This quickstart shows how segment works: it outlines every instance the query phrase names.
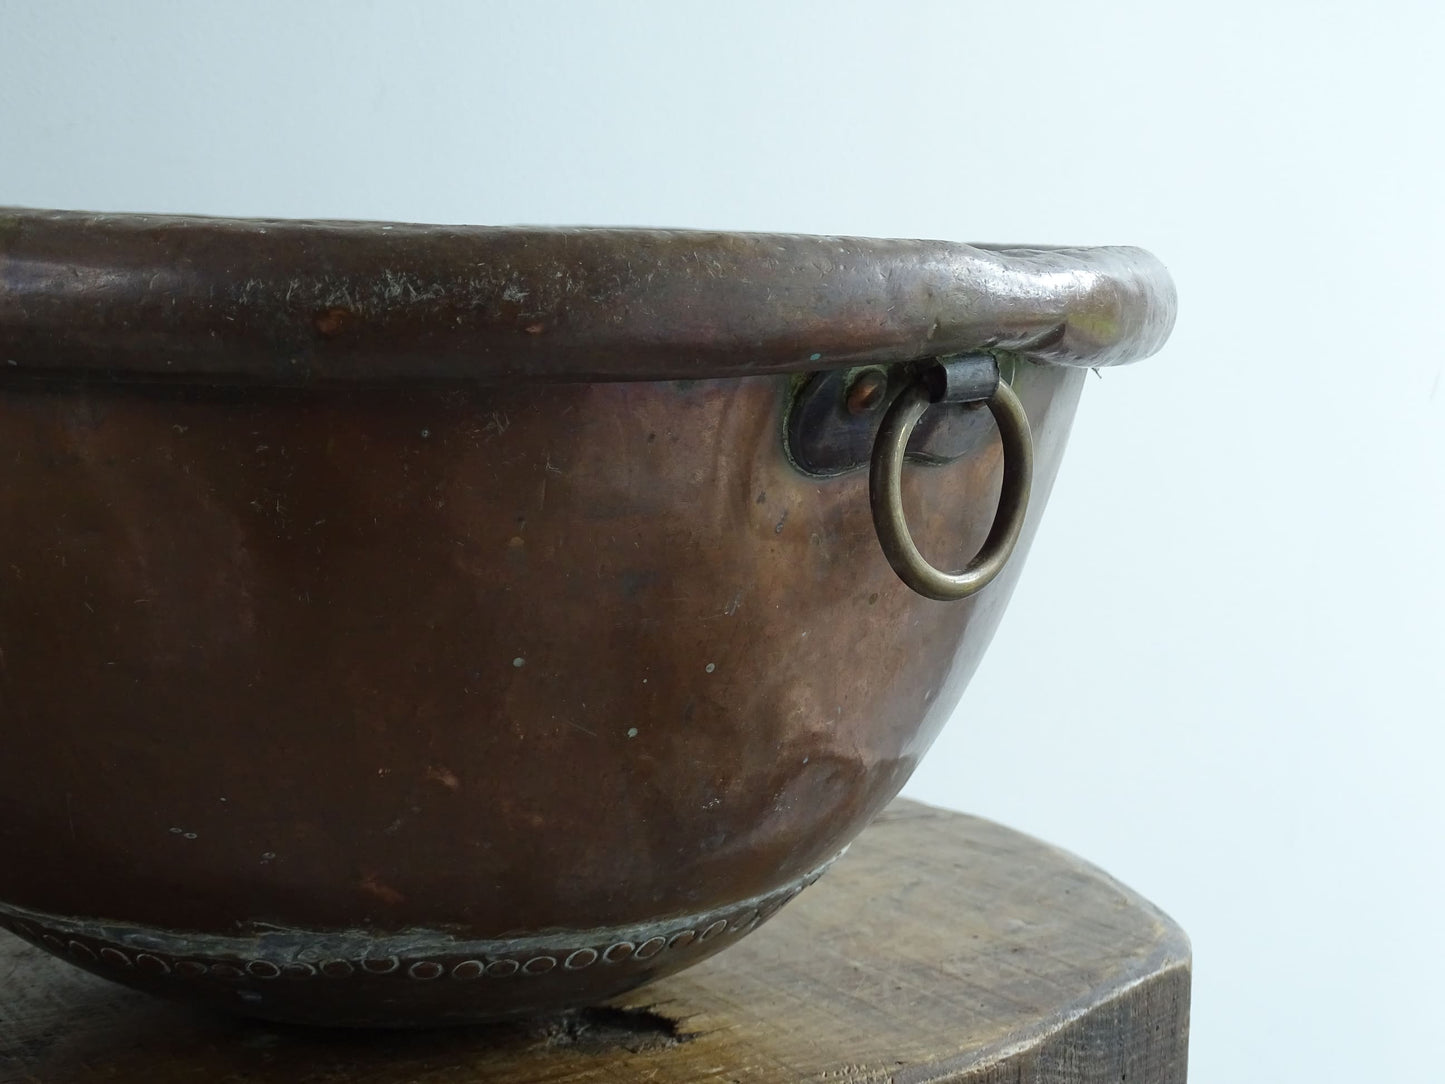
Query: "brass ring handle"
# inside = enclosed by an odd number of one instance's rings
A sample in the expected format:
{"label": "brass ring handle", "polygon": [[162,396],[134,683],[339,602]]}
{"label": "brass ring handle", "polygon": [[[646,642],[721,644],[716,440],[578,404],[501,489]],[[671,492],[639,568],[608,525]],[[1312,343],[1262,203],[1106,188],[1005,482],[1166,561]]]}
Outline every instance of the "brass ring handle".
{"label": "brass ring handle", "polygon": [[911,536],[902,499],[901,474],[908,442],[917,423],[933,403],[950,399],[935,380],[933,388],[920,377],[897,396],[887,412],[874,442],[869,479],[870,501],[876,533],[889,564],[908,586],[925,597],[942,601],[962,600],[981,590],[1002,571],[1014,549],[1023,526],[1031,486],[1033,454],[1030,425],[1021,403],[1007,383],[999,379],[989,396],[983,399],[995,420],[1003,443],[1003,477],[998,510],[984,545],[960,572],[949,573],[936,568],[923,557]]}

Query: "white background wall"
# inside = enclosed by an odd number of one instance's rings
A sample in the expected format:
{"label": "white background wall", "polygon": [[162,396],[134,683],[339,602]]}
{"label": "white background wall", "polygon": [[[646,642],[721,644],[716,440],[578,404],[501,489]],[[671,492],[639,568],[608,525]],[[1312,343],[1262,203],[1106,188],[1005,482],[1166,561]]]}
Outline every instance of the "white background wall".
{"label": "white background wall", "polygon": [[1445,709],[1445,402],[1441,299],[1445,292],[1445,16],[1439,3],[808,2],[202,3],[0,0],[0,204],[72,208],[509,223],[645,224],[983,240],[1143,244],[1170,263],[1183,301],[1177,332],[1164,355],[1091,383],[1049,513],[1013,605],[956,719],[908,788],[914,797],[995,817],[1078,851],[1152,897],[1190,931],[1195,946],[1194,1080],[1436,1080],[1443,1017],[1441,722]]}

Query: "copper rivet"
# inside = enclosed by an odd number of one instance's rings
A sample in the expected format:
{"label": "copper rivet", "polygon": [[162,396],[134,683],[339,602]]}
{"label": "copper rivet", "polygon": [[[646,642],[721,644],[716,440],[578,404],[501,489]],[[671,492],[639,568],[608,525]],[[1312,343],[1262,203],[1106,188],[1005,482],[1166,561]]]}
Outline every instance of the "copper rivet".
{"label": "copper rivet", "polygon": [[859,375],[849,387],[846,398],[847,408],[850,414],[858,415],[872,411],[882,405],[884,392],[887,385],[887,375],[879,370],[872,370]]}

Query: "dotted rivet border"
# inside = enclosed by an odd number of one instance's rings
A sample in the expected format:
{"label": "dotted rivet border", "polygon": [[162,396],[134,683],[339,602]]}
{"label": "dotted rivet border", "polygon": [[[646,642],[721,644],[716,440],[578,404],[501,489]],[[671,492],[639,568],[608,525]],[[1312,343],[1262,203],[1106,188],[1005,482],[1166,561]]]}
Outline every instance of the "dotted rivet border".
{"label": "dotted rivet border", "polygon": [[684,928],[665,936],[654,936],[641,941],[619,940],[601,947],[585,946],[531,955],[482,955],[453,962],[428,958],[405,960],[394,954],[366,954],[350,959],[335,958],[317,962],[252,959],[204,960],[171,956],[152,949],[140,952],[94,939],[64,938],[29,921],[0,914],[0,926],[57,955],[91,969],[125,971],[145,975],[196,980],[206,978],[231,982],[250,980],[344,979],[359,975],[381,977],[392,976],[425,983],[446,977],[458,981],[496,978],[541,976],[555,971],[570,972],[633,961],[646,962],[665,953],[707,943],[724,935],[739,936],[758,926],[818,878],[814,876],[760,907],[751,907],[730,918],[718,918],[705,926]]}

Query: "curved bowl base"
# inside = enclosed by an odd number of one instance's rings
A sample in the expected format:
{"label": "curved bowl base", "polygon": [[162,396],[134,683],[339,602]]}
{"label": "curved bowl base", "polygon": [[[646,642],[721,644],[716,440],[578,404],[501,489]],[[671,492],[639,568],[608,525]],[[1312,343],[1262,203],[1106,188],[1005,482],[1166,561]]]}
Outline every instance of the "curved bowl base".
{"label": "curved bowl base", "polygon": [[412,930],[390,934],[261,927],[243,936],[187,933],[42,914],[0,903],[0,925],[39,947],[101,977],[170,999],[282,1022],[341,1027],[420,1027],[481,1022],[555,1011],[599,1002],[696,963],[750,933],[821,876],[826,866],[782,888],[723,909],[623,927],[548,931],[505,939],[464,939],[440,931]]}

